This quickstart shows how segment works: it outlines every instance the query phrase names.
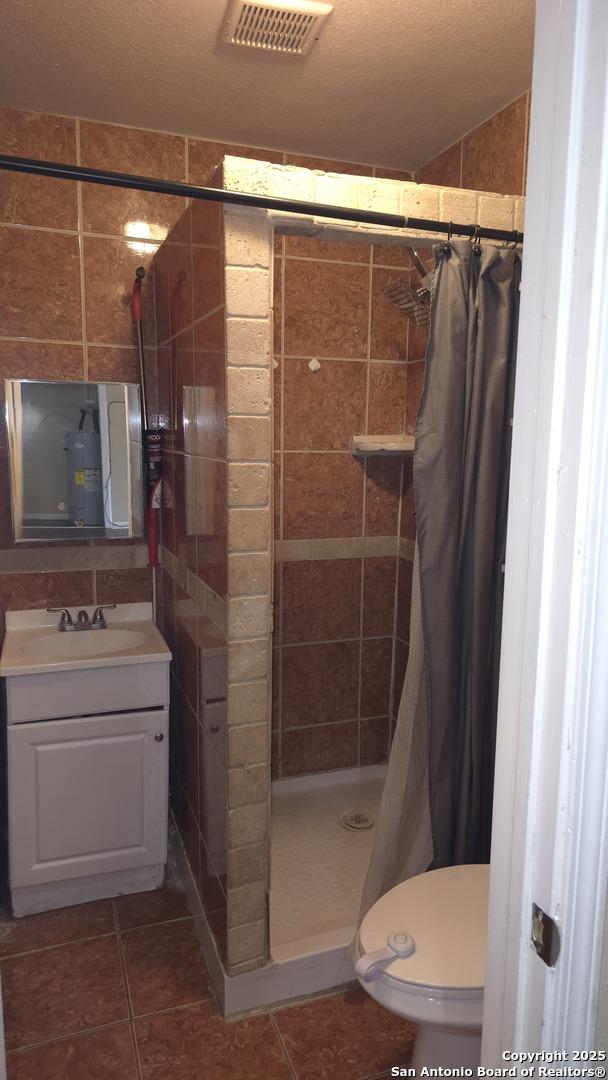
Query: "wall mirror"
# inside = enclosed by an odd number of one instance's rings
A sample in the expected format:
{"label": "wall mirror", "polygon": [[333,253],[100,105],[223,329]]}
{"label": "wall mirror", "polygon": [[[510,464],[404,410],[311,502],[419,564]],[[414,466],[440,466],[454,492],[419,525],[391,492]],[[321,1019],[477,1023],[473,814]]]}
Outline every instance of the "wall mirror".
{"label": "wall mirror", "polygon": [[5,389],[13,531],[15,541],[122,539],[141,535],[143,516],[140,388],[137,384],[44,381],[32,380],[5,380]]}

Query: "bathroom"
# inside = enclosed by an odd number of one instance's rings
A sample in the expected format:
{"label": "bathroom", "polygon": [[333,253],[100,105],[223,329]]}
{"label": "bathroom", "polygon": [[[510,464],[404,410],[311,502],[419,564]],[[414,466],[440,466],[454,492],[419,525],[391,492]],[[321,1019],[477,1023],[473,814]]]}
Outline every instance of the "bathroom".
{"label": "bathroom", "polygon": [[[319,92],[308,102],[317,56],[330,80],[332,48],[353,49],[371,64],[370,4],[337,0],[308,57],[254,56],[220,38],[228,6],[216,2],[200,41],[217,81],[213,105],[199,97],[179,114],[184,79],[157,102],[141,99],[134,70],[120,96],[115,81],[126,42],[98,40],[79,24],[98,67],[89,85],[71,1],[37,23],[32,13],[12,11],[0,115],[0,154],[123,176],[120,187],[76,171],[71,179],[3,167],[0,178],[0,388],[11,423],[2,425],[0,608],[5,639],[3,741],[9,740],[9,794],[2,799],[0,967],[8,1079],[125,1080],[212,1080],[229,1075],[357,1080],[391,1075],[392,1067],[427,1061],[416,1016],[385,1007],[356,984],[351,948],[360,920],[361,895],[383,812],[380,807],[408,664],[417,526],[412,470],[430,327],[401,310],[385,290],[401,280],[418,290],[431,280],[438,243],[459,243],[458,223],[501,236],[505,256],[518,262],[523,232],[530,125],[534,4],[521,2],[506,31],[497,11],[473,43],[461,8],[459,48],[488,69],[473,99],[465,79],[433,133],[426,112],[401,141],[394,94],[370,82],[361,120],[341,132],[339,101],[324,125]],[[33,382],[87,386],[87,395],[48,403],[44,420],[74,408],[71,425],[111,439],[109,386],[124,388],[129,508],[121,510],[116,470],[103,538],[33,535],[19,519],[25,501],[14,496],[28,473],[16,451],[19,410]],[[99,817],[96,851],[113,846],[112,883],[78,870],[69,888],[56,873],[44,886],[15,877],[16,849],[28,825],[29,759],[16,738],[30,726],[104,719],[103,744],[124,739],[112,725],[129,710],[141,718],[142,758],[133,757],[154,788],[132,795],[127,750],[113,760],[108,784],[85,759],[75,777],[50,770],[51,795],[86,800]],[[121,619],[146,621],[148,637],[122,668],[96,658],[95,707],[69,704],[78,667],[42,675],[43,664],[11,667],[10,634],[44,633],[72,646],[119,632]],[[149,430],[162,432],[161,496],[145,515],[138,407],[131,394],[143,377]],[[285,88],[298,64],[292,121],[264,112],[265,79]],[[121,805],[135,833],[143,820],[147,855],[121,862],[119,837],[130,830],[112,811]],[[262,202],[232,206],[198,198],[180,183],[252,194]],[[187,43],[195,13],[185,4],[173,31],[189,63],[201,64]],[[63,609],[99,630],[90,637],[55,633]],[[446,18],[443,44],[417,68],[420,86],[435,70],[454,27]],[[396,214],[451,225],[447,233],[386,224]],[[45,75],[38,86],[27,85],[22,59],[38,49]],[[140,26],[146,52],[163,46],[163,21]],[[52,842],[80,843],[82,834],[65,813]],[[36,677],[53,680],[44,705],[31,684],[22,703],[17,693]],[[493,43],[502,50],[501,78],[488,90]],[[250,78],[253,98],[241,116],[235,86]],[[357,43],[342,43],[343,16],[357,25]],[[403,25],[397,47],[412,57],[411,26]],[[51,836],[53,815],[43,804],[39,838]],[[314,212],[314,206],[351,207],[349,218]],[[384,437],[382,454],[364,441]],[[159,181],[139,188],[128,177]],[[420,11],[420,34],[432,14]],[[110,536],[120,515],[129,523]],[[382,102],[383,124],[371,122]]]}

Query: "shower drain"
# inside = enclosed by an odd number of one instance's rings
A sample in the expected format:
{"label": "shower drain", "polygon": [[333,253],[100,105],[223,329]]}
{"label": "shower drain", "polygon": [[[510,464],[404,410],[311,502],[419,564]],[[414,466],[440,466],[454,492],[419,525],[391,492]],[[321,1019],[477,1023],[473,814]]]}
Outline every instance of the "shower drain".
{"label": "shower drain", "polygon": [[357,831],[362,830],[367,830],[372,828],[374,824],[374,820],[372,816],[364,812],[358,811],[352,811],[344,814],[340,820],[340,824],[344,829]]}

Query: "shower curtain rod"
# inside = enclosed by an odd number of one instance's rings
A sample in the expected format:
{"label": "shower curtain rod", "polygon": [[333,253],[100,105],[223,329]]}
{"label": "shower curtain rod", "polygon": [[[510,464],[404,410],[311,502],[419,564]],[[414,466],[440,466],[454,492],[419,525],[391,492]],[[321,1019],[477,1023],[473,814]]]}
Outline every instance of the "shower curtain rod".
{"label": "shower curtain rod", "polygon": [[9,155],[0,155],[0,169],[4,170],[52,177],[209,201],[329,218],[401,229],[443,233],[479,239],[487,239],[522,244],[525,234],[516,230],[502,230],[470,224],[463,224],[370,211],[290,199],[204,187],[186,183],[57,163]]}

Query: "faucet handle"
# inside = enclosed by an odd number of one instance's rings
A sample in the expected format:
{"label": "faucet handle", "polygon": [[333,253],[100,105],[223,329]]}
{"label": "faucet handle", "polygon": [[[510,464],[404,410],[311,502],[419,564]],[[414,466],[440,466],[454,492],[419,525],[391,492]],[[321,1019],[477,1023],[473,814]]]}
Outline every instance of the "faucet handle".
{"label": "faucet handle", "polygon": [[59,607],[56,608],[50,607],[46,609],[48,613],[61,613],[61,618],[58,625],[58,629],[64,631],[73,628],[73,621],[70,613],[68,609]]}
{"label": "faucet handle", "polygon": [[111,604],[100,605],[96,607],[91,624],[92,627],[97,628],[104,628],[106,624],[105,618],[103,615],[103,611],[107,609],[111,610],[116,608],[116,603],[109,603]]}

